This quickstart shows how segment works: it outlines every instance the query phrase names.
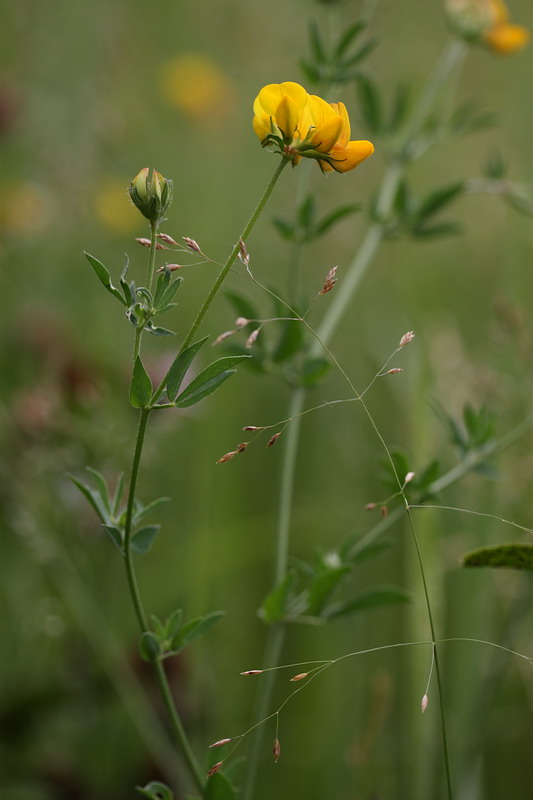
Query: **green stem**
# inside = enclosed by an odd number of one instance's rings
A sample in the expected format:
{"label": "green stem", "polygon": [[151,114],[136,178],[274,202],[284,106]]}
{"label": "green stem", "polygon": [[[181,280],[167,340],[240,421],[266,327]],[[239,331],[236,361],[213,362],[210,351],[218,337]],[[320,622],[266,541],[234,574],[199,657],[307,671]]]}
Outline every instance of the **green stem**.
{"label": "green stem", "polygon": [[155,661],[154,666],[157,680],[171,725],[172,730],[183,756],[193,778],[197,788],[203,797],[205,791],[205,775],[201,769],[192,750],[176,707],[169,685],[164,666],[161,661]]}
{"label": "green stem", "polygon": [[466,52],[465,42],[457,37],[452,37],[436,64],[422,92],[415,110],[409,124],[410,136],[414,137],[419,134],[433,108],[435,102],[450,76],[463,59]]}
{"label": "green stem", "polygon": [[[220,289],[228,273],[235,261],[240,251],[240,241],[245,242],[251,232],[272,192],[283,170],[290,160],[282,158],[250,218],[222,268],[197,314],[183,342],[179,352],[181,353],[190,345],[195,334],[216,295]],[[164,378],[155,391],[152,398],[152,404],[156,403],[165,388],[166,378]]]}
{"label": "green stem", "polygon": [[[128,496],[125,526],[124,547],[124,559],[129,589],[138,623],[142,633],[149,630],[147,619],[139,590],[131,552],[132,523],[137,481],[148,420],[151,408],[141,410],[134,454]],[[288,160],[282,159],[237,242],[202,305],[182,345],[181,352],[188,346],[239,253],[241,241],[245,241],[253,228]],[[205,782],[203,774],[195,758],[174,702],[164,667],[160,661],[156,661],[154,665],[157,680],[169,718],[173,733],[197,787],[203,795]],[[154,277],[158,224],[151,223],[151,240],[147,280],[147,288],[151,292]],[[142,327],[135,332],[134,361],[140,353]],[[163,381],[152,398],[152,403],[156,402],[164,387]]]}
{"label": "green stem", "polygon": [[124,560],[130,593],[141,632],[148,631],[148,625],[138,586],[132,558],[131,545],[132,522],[137,480],[147,425],[150,412],[148,409],[142,409],[140,416],[130,480],[127,504],[124,544]]}
{"label": "green stem", "polygon": [[228,273],[240,252],[240,241],[245,242],[253,228],[273,190],[284,168],[290,161],[290,159],[282,158],[250,218],[222,268],[203,303],[184,340],[182,346],[181,351],[185,350],[191,342],[197,329],[203,320],[211,304],[219,290]]}
{"label": "green stem", "polygon": [[[159,228],[158,222],[151,222],[151,234],[148,266],[147,279],[147,287],[149,291],[151,291],[154,277],[158,226]],[[140,353],[141,343],[144,327],[140,325],[135,331],[134,349],[133,358],[134,363]]]}
{"label": "green stem", "polygon": [[151,222],[151,241],[148,267],[147,282],[147,287],[149,291],[151,291],[154,277],[156,252],[157,238],[159,223],[157,222]]}

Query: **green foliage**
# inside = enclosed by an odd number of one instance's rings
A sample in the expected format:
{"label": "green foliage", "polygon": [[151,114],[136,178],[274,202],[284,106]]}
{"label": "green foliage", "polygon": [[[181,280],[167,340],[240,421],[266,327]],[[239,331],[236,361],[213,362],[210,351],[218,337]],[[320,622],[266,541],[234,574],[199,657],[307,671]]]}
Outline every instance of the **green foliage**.
{"label": "green foliage", "polygon": [[177,355],[166,376],[166,384],[167,394],[169,401],[173,402],[177,395],[187,370],[191,364],[198,351],[209,337],[204,338],[193,344]]}
{"label": "green foliage", "polygon": [[420,199],[414,195],[406,179],[399,182],[394,199],[392,214],[387,219],[380,219],[375,207],[373,213],[374,217],[384,225],[386,234],[389,238],[396,237],[404,233],[418,239],[430,239],[441,236],[457,234],[462,230],[457,222],[435,222],[434,218],[446,209],[464,193],[466,189],[465,181],[457,181],[436,189]]}
{"label": "green foliage", "polygon": [[385,548],[390,546],[390,542],[383,540],[365,544],[362,538],[360,547],[354,546],[354,538],[352,534],[338,549],[325,554],[319,554],[314,562],[296,561],[294,569],[289,571],[286,576],[266,597],[259,611],[261,618],[268,623],[284,622],[288,623],[323,624],[330,620],[383,605],[409,602],[411,594],[402,588],[386,584],[366,587],[355,594],[343,599],[333,600],[333,595],[338,592],[359,563],[379,553]]}
{"label": "green foliage", "polygon": [[[444,410],[441,404],[435,403],[433,407],[435,411],[448,430],[451,443],[456,447],[462,458],[472,452],[481,451],[493,440],[495,433],[495,415],[484,405],[476,410],[470,404],[466,404],[463,409],[462,422]],[[485,471],[486,465],[482,464],[475,469]]]}
{"label": "green foliage", "polygon": [[161,653],[161,647],[159,638],[153,632],[144,632],[141,636],[139,646],[139,652],[144,661],[153,662],[157,661]]}
{"label": "green foliage", "polygon": [[150,550],[153,543],[160,530],[161,526],[159,524],[146,526],[136,531],[131,538],[131,547],[133,551],[139,554],[145,554]]}
{"label": "green foliage", "polygon": [[389,585],[377,585],[363,590],[346,600],[330,604],[323,614],[329,619],[350,615],[354,613],[381,606],[386,605],[407,603],[411,601],[412,596],[410,592],[400,587]]}
{"label": "green foliage", "polygon": [[144,646],[150,657],[145,660],[153,660],[160,657],[165,658],[178,654],[196,639],[205,634],[225,613],[224,611],[216,611],[196,618],[182,625],[183,615],[181,609],[176,609],[167,619],[164,623],[152,614],[152,620],[153,630],[146,634],[147,639],[141,638],[141,648],[145,640]]}
{"label": "green foliage", "polygon": [[86,252],[84,254],[96,273],[102,284],[110,294],[114,296],[121,304],[126,305],[126,301],[118,289],[112,283],[109,271],[107,269],[98,259]]}
{"label": "green foliage", "polygon": [[[126,506],[121,506],[121,501],[124,488],[124,476],[123,472],[119,477],[114,495],[111,497],[107,483],[104,477],[91,467],[87,467],[87,471],[91,474],[96,485],[94,489],[84,483],[74,476],[67,473],[67,476],[85,497],[96,512],[104,529],[113,543],[122,554],[124,554],[125,527],[127,512]],[[163,502],[167,502],[169,498],[162,497],[156,499],[144,507],[138,500],[134,500],[132,519],[131,549],[138,554],[144,554],[149,551],[160,529],[161,525],[149,525],[138,528],[140,522]]]}
{"label": "green foliage", "polygon": [[327,43],[316,23],[312,22],[309,27],[310,57],[301,61],[300,65],[308,80],[314,85],[323,84],[329,85],[351,81],[360,75],[360,65],[377,44],[375,39],[360,39],[367,25],[362,21],[358,21],[344,31],[332,45]]}
{"label": "green foliage", "polygon": [[266,596],[258,613],[261,618],[267,623],[275,623],[285,618],[289,608],[289,602],[292,598],[292,588],[295,581],[296,575],[293,570],[289,570],[286,575],[278,585]]}
{"label": "green foliage", "polygon": [[309,244],[327,233],[339,222],[346,217],[354,214],[361,210],[361,204],[353,203],[340,206],[320,219],[317,216],[316,200],[310,194],[300,205],[297,210],[294,222],[284,218],[278,217],[273,218],[273,223],[280,235],[288,241],[301,244]]}
{"label": "green foliage", "polygon": [[145,408],[149,407],[152,398],[153,388],[151,380],[142,362],[140,356],[136,357],[130,387],[129,397],[131,405],[136,408]]}
{"label": "green foliage", "polygon": [[142,796],[148,800],[174,800],[174,795],[170,788],[165,784],[157,781],[153,781],[143,787],[136,787],[136,791]]}
{"label": "green foliage", "polygon": [[236,800],[237,794],[235,789],[226,776],[219,771],[210,777],[206,785],[204,800]]}
{"label": "green foliage", "polygon": [[481,548],[464,555],[461,560],[462,565],[466,567],[477,567],[508,568],[520,570],[533,570],[533,545],[529,544],[522,544],[508,543],[506,544]]}
{"label": "green foliage", "polygon": [[195,404],[212,393],[236,371],[231,368],[250,357],[245,355],[236,355],[221,358],[212,363],[201,372],[177,397],[174,402],[177,407],[188,407]]}

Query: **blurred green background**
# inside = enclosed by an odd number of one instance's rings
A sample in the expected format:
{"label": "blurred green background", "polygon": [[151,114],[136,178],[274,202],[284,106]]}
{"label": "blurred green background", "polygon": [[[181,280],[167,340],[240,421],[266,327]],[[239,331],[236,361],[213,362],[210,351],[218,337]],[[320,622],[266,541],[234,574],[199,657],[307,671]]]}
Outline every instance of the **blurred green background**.
{"label": "blurred green background", "polygon": [[[274,157],[262,151],[251,129],[251,104],[261,85],[288,80],[306,83],[297,63],[308,53],[308,21],[327,29],[328,8],[310,1],[97,2],[5,4],[0,36],[3,64],[0,82],[0,205],[2,325],[2,542],[0,596],[0,798],[7,800],[120,800],[134,797],[133,786],[158,777],[184,785],[149,701],[161,712],[149,669],[137,657],[137,632],[120,561],[64,472],[81,475],[86,463],[99,468],[111,482],[130,462],[136,417],[127,400],[133,331],[89,269],[81,251],[94,252],[117,277],[127,250],[136,280],[141,281],[147,253],[133,241],[148,231],[125,195],[131,177],[148,164],[175,180],[175,199],[164,229],[175,237],[192,236],[213,259],[224,259],[272,172]],[[493,410],[499,436],[529,414],[531,387],[532,222],[491,196],[462,197],[450,214],[464,225],[462,235],[423,243],[403,238],[383,245],[331,346],[359,388],[367,384],[408,329],[418,338],[396,361],[406,372],[378,382],[367,399],[386,442],[407,449],[415,471],[436,457],[446,471],[457,458],[431,406],[436,400],[457,417],[466,402]],[[215,397],[189,412],[154,417],[141,475],[141,497],[172,496],[160,514],[164,529],[151,554],[137,563],[148,611],[164,616],[180,605],[188,618],[220,608],[228,614],[210,634],[170,665],[170,676],[183,717],[202,760],[210,742],[248,728],[256,684],[238,673],[260,665],[267,630],[255,612],[270,587],[282,441],[268,451],[262,441],[225,466],[214,461],[240,441],[242,425],[272,423],[286,415],[288,391],[276,380],[243,370]],[[274,766],[269,750],[275,729],[269,726],[256,797],[400,800],[445,797],[435,686],[425,716],[418,710],[429,670],[430,651],[419,648],[347,659],[298,695],[281,717],[282,759]],[[528,664],[488,647],[456,643],[441,648],[456,800],[496,800],[532,796],[533,676]],[[388,494],[380,480],[382,449],[361,410],[349,404],[304,418],[292,528],[292,553],[302,559],[376,523],[362,506]],[[531,579],[523,573],[460,570],[459,556],[477,546],[527,538],[490,519],[424,510],[416,517],[441,635],[485,638],[531,654]],[[499,114],[499,127],[435,147],[413,170],[413,186],[421,193],[450,180],[480,176],[487,157],[498,151],[508,163],[510,178],[528,183],[533,179],[531,80],[532,48],[506,60],[475,49],[468,57],[459,87],[460,100],[471,98]],[[402,522],[391,529],[392,548],[353,575],[358,588],[390,582],[413,591],[413,604],[371,611],[325,628],[291,628],[284,661],[335,657],[356,649],[429,638],[420,582],[408,529]],[[414,0],[374,3],[351,0],[340,7],[343,26],[372,11],[371,32],[380,42],[365,66],[389,95],[399,80],[419,89],[449,36],[441,4]],[[440,498],[446,504],[477,509],[528,525],[531,514],[531,436],[525,436],[497,460],[498,480],[471,475]],[[286,171],[249,243],[254,273],[263,284],[285,288],[289,248],[270,224],[274,215],[293,215],[298,171]],[[304,255],[305,284],[312,295],[335,263],[341,278],[368,223],[361,213],[344,221]],[[377,141],[375,156],[352,174],[323,176],[313,167],[311,186],[322,214],[344,202],[370,203],[385,165]],[[217,269],[206,265],[186,271],[177,308],[163,322],[183,336]],[[159,375],[176,350],[175,341],[145,341],[146,364]],[[205,331],[214,335],[232,327],[235,313],[221,294]],[[347,395],[334,371],[309,396],[309,405]],[[351,86],[344,92],[355,138],[368,138]],[[270,315],[269,299],[234,274],[227,284],[246,292]],[[529,0],[512,0],[513,18],[533,28]],[[275,703],[289,692],[284,671],[276,684]]]}

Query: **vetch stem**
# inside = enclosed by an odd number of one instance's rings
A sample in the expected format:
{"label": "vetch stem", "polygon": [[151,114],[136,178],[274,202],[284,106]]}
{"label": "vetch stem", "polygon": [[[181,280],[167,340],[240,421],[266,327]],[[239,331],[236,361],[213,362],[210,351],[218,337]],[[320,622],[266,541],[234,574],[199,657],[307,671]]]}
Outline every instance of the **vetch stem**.
{"label": "vetch stem", "polygon": [[[285,166],[289,163],[290,159],[282,158],[260,199],[255,209],[242,232],[237,242],[233,248],[200,308],[184,339],[179,352],[181,353],[190,345],[197,330],[204,318],[210,306],[221,287],[227,275],[239,254],[241,241],[245,242],[251,232],[272,192]],[[156,402],[165,388],[165,378],[153,393],[152,403]]]}
{"label": "vetch stem", "polygon": [[[124,561],[129,589],[141,634],[149,630],[146,614],[138,586],[131,550],[132,524],[137,482],[148,420],[152,408],[141,409],[131,472],[126,513],[124,544]],[[190,344],[195,333],[201,323],[240,251],[240,242],[246,240],[271,194],[282,171],[289,161],[283,157],[240,236],[202,305],[182,344],[181,353]],[[172,731],[198,790],[204,796],[205,784],[204,775],[194,755],[175,705],[163,664],[159,660],[154,663],[156,677],[170,722]],[[154,278],[158,223],[151,223],[151,239],[146,288],[151,291]],[[139,356],[142,336],[142,328],[138,328],[135,333],[134,352],[134,361]],[[156,402],[165,386],[164,380],[152,397],[152,404]]]}
{"label": "vetch stem", "polygon": [[182,346],[181,351],[185,350],[191,343],[193,337],[204,318],[210,306],[238,255],[240,250],[240,241],[245,242],[253,228],[273,190],[283,170],[290,161],[290,159],[282,158],[250,218],[222,268],[203,303],[184,340]]}

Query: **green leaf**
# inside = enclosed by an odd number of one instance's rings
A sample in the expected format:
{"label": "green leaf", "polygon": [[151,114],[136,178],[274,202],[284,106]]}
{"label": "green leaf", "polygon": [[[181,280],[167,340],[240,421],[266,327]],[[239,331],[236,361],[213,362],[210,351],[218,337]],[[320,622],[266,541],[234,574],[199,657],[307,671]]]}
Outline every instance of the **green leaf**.
{"label": "green leaf", "polygon": [[161,647],[159,638],[152,632],[144,632],[141,636],[139,646],[139,652],[142,659],[148,662],[153,662],[157,661],[161,653]]}
{"label": "green leaf", "polygon": [[236,800],[237,795],[235,790],[225,775],[220,772],[216,772],[207,782],[204,796],[204,800]]}
{"label": "green leaf", "polygon": [[348,615],[372,608],[384,605],[410,602],[411,597],[410,593],[399,587],[384,585],[378,585],[362,591],[350,599],[333,604],[324,610],[323,615],[329,619]]}
{"label": "green leaf", "polygon": [[387,127],[390,133],[395,133],[399,129],[406,119],[410,106],[411,96],[410,87],[406,85],[397,85],[391,110],[390,116]]}
{"label": "green leaf", "polygon": [[118,478],[114,496],[112,503],[112,514],[115,518],[119,512],[120,504],[121,500],[124,489],[125,481],[125,473],[121,472]]}
{"label": "green leaf", "polygon": [[152,501],[145,506],[139,504],[135,509],[133,516],[133,525],[136,526],[139,522],[139,521],[150,513],[156,508],[163,503],[169,502],[171,498],[167,497],[161,497]]}
{"label": "green leaf", "polygon": [[170,402],[174,401],[180,388],[182,382],[189,367],[197,353],[208,337],[203,338],[187,348],[181,353],[177,355],[167,374],[166,379],[167,395]]}
{"label": "green leaf", "polygon": [[381,537],[373,541],[366,541],[366,537],[360,537],[354,542],[354,537],[353,535],[346,538],[340,549],[340,554],[344,559],[348,560],[355,565],[359,564],[379,554],[385,550],[390,548],[392,543],[390,539]]}
{"label": "green leaf", "polygon": [[86,467],[86,469],[92,476],[96,484],[98,492],[106,510],[110,514],[111,512],[111,503],[109,495],[107,483],[103,475],[93,468],[91,467]]}
{"label": "green leaf", "polygon": [[182,609],[176,609],[167,619],[165,623],[164,630],[164,638],[168,640],[172,640],[176,635],[180,628],[183,616]]}
{"label": "green leaf", "polygon": [[382,125],[382,117],[381,102],[378,89],[372,80],[368,77],[360,76],[357,83],[360,106],[365,122],[373,133],[380,132]]}
{"label": "green leaf", "polygon": [[149,333],[156,336],[174,336],[177,334],[173,331],[162,327],[156,327],[149,321],[145,326],[145,330]]}
{"label": "green leaf", "polygon": [[124,554],[123,543],[123,538],[121,530],[115,526],[104,524],[102,526],[109,536],[113,543],[122,554]]}
{"label": "green leaf", "polygon": [[320,221],[316,228],[315,232],[317,236],[323,235],[325,233],[336,223],[346,216],[353,214],[361,210],[362,206],[358,203],[341,206],[336,209]]}
{"label": "green leaf", "polygon": [[261,618],[267,623],[272,623],[283,619],[286,613],[296,575],[294,571],[290,570],[282,581],[266,596],[258,613]]}
{"label": "green leaf", "polygon": [[313,195],[308,195],[306,199],[301,204],[297,213],[298,223],[301,228],[308,232],[314,224],[316,212],[316,203]]}
{"label": "green leaf", "polygon": [[171,273],[166,264],[158,275],[155,292],[154,299],[154,305],[157,306],[160,304],[163,297],[170,283],[171,277]]}
{"label": "green leaf", "polygon": [[[350,67],[352,67],[364,60],[372,50],[376,47],[378,42],[376,38],[371,38],[361,45],[353,55],[342,62],[341,68],[345,70]],[[361,74],[353,73],[348,73],[340,71],[339,77],[343,80],[349,80],[353,78],[359,79]]]}
{"label": "green leaf", "polygon": [[75,485],[84,496],[93,508],[102,522],[106,522],[108,518],[105,507],[98,493],[91,489],[81,481],[71,474],[69,473],[65,473],[67,478]]}
{"label": "green leaf", "polygon": [[272,218],[272,222],[275,227],[280,235],[285,239],[292,242],[295,238],[295,226],[290,222],[279,217]]}
{"label": "green leaf", "polygon": [[533,570],[533,544],[523,544],[507,543],[507,544],[489,547],[484,547],[464,555],[461,560],[463,566],[468,567],[477,567],[508,568],[522,570]]}
{"label": "green leaf", "polygon": [[319,616],[331,594],[345,575],[351,571],[351,565],[341,565],[341,566],[330,568],[319,573],[308,588],[308,594],[306,611],[305,613],[312,616]]}
{"label": "green leaf", "polygon": [[123,291],[125,301],[125,305],[128,307],[134,303],[135,297],[135,286],[133,282],[129,283],[127,282],[126,278],[129,266],[129,259],[127,254],[125,254],[125,263],[121,274],[119,280],[121,287]]}
{"label": "green leaf", "polygon": [[126,305],[126,302],[120,291],[112,284],[110,274],[107,269],[98,259],[86,252],[84,254],[96,273],[102,284],[111,294],[119,300],[121,304]]}
{"label": "green leaf", "polygon": [[131,538],[131,547],[133,551],[139,554],[144,554],[149,551],[156,537],[160,530],[161,525],[157,524],[155,525],[151,525],[144,527],[133,534]]}
{"label": "green leaf", "polygon": [[195,619],[183,626],[173,638],[171,644],[171,649],[173,653],[177,653],[190,644],[193,640],[202,635],[218,621],[221,617],[225,615],[225,611],[217,611]]}
{"label": "green leaf", "polygon": [[421,223],[438,213],[448,206],[461,194],[465,191],[465,186],[464,181],[459,181],[440,188],[436,190],[426,197],[424,201],[420,204],[416,212],[416,219],[418,223]]}
{"label": "green leaf", "polygon": [[130,388],[129,398],[132,406],[136,408],[146,408],[150,403],[153,389],[151,380],[147,373],[141,360],[140,356],[137,356],[134,367]]}
{"label": "green leaf", "polygon": [[300,60],[299,65],[307,79],[313,84],[318,84],[321,80],[321,71],[313,64],[305,60]]}
{"label": "green leaf", "polygon": [[335,52],[337,57],[342,56],[366,26],[365,22],[361,20],[357,22],[348,28],[341,37],[336,47]]}
{"label": "green leaf", "polygon": [[161,621],[158,617],[154,615],[150,615],[152,622],[153,629],[160,641],[165,638],[165,627]]}
{"label": "green leaf", "polygon": [[221,358],[211,364],[202,371],[187,387],[178,397],[175,402],[178,407],[188,407],[198,402],[213,392],[236,371],[230,368],[240,363],[244,359],[250,358],[247,356],[238,355]]}
{"label": "green leaf", "polygon": [[153,781],[143,787],[136,786],[136,791],[141,795],[148,800],[174,800],[174,795],[170,788],[167,785],[160,782]]}
{"label": "green leaf", "polygon": [[309,26],[310,43],[313,56],[317,64],[324,64],[328,62],[327,56],[322,43],[319,30],[317,25],[313,20]]}

